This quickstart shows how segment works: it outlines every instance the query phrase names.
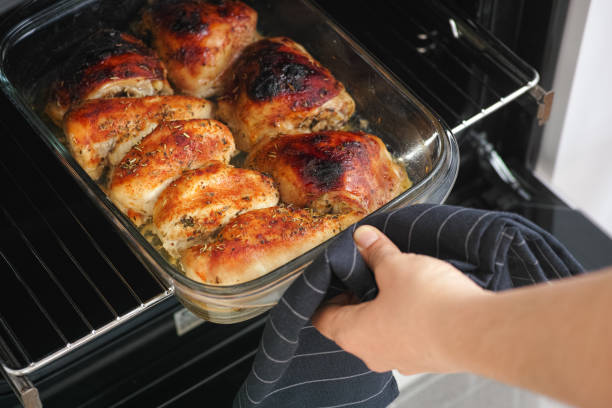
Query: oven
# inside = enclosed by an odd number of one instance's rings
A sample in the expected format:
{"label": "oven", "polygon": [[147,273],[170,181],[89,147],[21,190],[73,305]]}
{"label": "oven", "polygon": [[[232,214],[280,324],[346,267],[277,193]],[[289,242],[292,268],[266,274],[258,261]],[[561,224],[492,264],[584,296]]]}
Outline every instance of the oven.
{"label": "oven", "polygon": [[[4,94],[0,96],[0,128],[4,141],[0,154],[0,269],[3,279],[3,293],[0,299],[0,361],[4,381],[0,381],[0,406],[52,407],[177,406],[197,405],[227,407],[249,371],[266,315],[237,324],[221,325],[201,321],[183,308],[173,296],[173,288],[149,273],[88,196],[82,190]],[[554,94],[550,92],[568,5],[565,1],[442,0],[373,2],[362,0],[348,2],[319,0],[318,4],[448,124],[459,142],[461,157],[459,176],[447,203],[518,212],[547,229],[564,242],[588,270],[612,264],[612,241],[580,212],[569,207],[532,174]],[[11,25],[29,17],[18,6],[19,1],[3,2],[3,34]],[[26,1],[28,12],[48,6],[53,0]]]}

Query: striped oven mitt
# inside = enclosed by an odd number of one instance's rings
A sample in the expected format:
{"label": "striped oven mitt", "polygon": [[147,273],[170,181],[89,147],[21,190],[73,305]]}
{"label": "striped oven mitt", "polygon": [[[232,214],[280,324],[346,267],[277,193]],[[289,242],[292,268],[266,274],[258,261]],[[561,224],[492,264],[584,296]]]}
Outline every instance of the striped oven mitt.
{"label": "striped oven mitt", "polygon": [[[348,288],[364,301],[370,300],[376,296],[377,290],[373,276],[358,252],[351,238],[356,225],[340,235],[288,289],[278,304],[270,313],[251,372],[235,397],[234,407],[310,407],[385,407],[399,394],[391,372],[381,373],[372,372],[357,358],[345,352],[334,343],[321,335],[310,323],[310,318],[323,300]],[[450,262],[484,288],[496,291],[579,274],[584,270],[569,252],[551,235],[526,219],[514,214],[440,205],[416,205],[368,218],[358,224],[368,224],[378,227],[403,251],[430,255]]]}

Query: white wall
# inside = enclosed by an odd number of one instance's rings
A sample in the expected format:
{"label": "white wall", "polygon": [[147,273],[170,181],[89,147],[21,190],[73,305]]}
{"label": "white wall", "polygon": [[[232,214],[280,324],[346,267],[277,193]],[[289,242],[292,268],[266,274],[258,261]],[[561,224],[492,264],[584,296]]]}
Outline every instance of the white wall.
{"label": "white wall", "polygon": [[545,129],[543,144],[535,173],[571,204],[582,210],[611,236],[612,233],[612,0],[579,0],[571,2],[554,84],[556,93],[551,118]]}

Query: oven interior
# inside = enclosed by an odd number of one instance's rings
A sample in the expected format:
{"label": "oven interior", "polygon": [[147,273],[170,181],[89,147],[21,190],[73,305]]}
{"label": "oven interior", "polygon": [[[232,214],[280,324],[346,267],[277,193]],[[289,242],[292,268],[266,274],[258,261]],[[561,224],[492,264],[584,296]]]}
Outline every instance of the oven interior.
{"label": "oven interior", "polygon": [[[0,406],[50,407],[179,406],[205,402],[211,406],[228,406],[249,369],[266,316],[239,324],[225,326],[193,320],[172,296],[171,289],[151,275],[24,120],[6,97],[0,96],[0,126],[5,142],[0,155],[0,184],[4,193],[0,203],[0,264],[5,290],[0,299],[0,358],[5,381],[0,382]],[[320,6],[372,53],[452,128],[461,146],[461,170],[448,203],[519,212],[551,231],[569,247],[588,270],[612,263],[612,242],[580,213],[569,208],[532,175],[532,171],[551,95],[544,89],[550,89],[567,6],[563,1],[548,0],[539,2],[484,0],[388,1],[382,4],[358,0],[349,2],[319,2]],[[589,236],[588,245],[576,238]],[[52,1],[32,2],[43,7]]]}

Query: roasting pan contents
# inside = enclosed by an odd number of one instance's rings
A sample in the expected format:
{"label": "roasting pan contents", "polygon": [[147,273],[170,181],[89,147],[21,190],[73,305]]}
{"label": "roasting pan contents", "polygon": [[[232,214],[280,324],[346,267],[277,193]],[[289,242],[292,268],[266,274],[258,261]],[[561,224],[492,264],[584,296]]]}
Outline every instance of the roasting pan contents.
{"label": "roasting pan contents", "polygon": [[95,180],[99,179],[108,165],[116,166],[130,149],[156,128],[159,123],[166,121],[212,118],[212,103],[202,99],[179,95],[169,96],[156,96],[137,98],[115,98],[90,100],[68,112],[63,122],[63,129],[70,152],[85,171]]}
{"label": "roasting pan contents", "polygon": [[158,197],[173,181],[180,177],[183,171],[196,169],[212,161],[228,163],[235,150],[233,138],[228,128],[217,120],[191,120],[163,122],[152,132],[126,154],[119,164],[112,169],[109,184],[109,196],[118,207],[137,225],[143,224],[151,216]]}
{"label": "roasting pan contents", "polygon": [[85,100],[109,97],[126,96],[140,97],[161,94],[171,94],[172,90],[166,78],[166,69],[154,52],[141,41],[130,35],[111,29],[100,30],[84,40],[61,68],[58,80],[52,87],[51,96],[45,111],[55,123],[60,125],[65,112],[73,105],[77,105]]}
{"label": "roasting pan contents", "polygon": [[234,167],[220,162],[212,162],[196,170],[186,172],[165,190],[155,204],[153,220],[164,247],[172,256],[179,257],[181,251],[191,246],[203,243],[214,235],[219,229],[241,213],[252,210],[276,206],[279,200],[279,194],[272,178],[256,171]]}
{"label": "roasting pan contents", "polygon": [[281,135],[256,146],[246,159],[245,166],[272,175],[278,184],[282,202],[302,207],[309,207],[323,214],[327,213],[342,214],[353,212],[360,213],[364,216],[382,206],[403,191],[411,186],[404,169],[394,162],[387,149],[379,138],[366,133],[341,131],[328,131],[315,133],[292,135]]}
{"label": "roasting pan contents", "polygon": [[337,81],[330,72],[317,61],[300,45],[288,38],[276,37],[261,40],[247,47],[234,66],[228,90],[218,101],[218,115],[230,128],[234,134],[238,148],[244,151],[250,151],[259,140],[266,136],[341,128],[354,113],[355,104],[341,82]]}
{"label": "roasting pan contents", "polygon": [[211,284],[230,285],[254,279],[284,264],[335,235],[359,218],[352,215],[320,215],[309,209],[286,207],[271,207],[245,213],[235,218],[221,230],[216,238],[210,243],[189,248],[183,254],[182,263],[188,277]]}
{"label": "roasting pan contents", "polygon": [[165,0],[157,0],[145,10],[140,27],[141,32],[152,39],[152,45],[167,66],[170,80],[179,92],[200,97],[209,97],[217,94],[222,87],[221,77],[245,46],[256,39],[257,12],[240,1],[207,2],[198,0],[171,1]]}
{"label": "roasting pan contents", "polygon": [[[103,30],[88,39],[60,70],[60,80],[53,85],[46,111],[56,123],[62,123],[68,150],[88,174],[99,183],[113,202],[142,231],[153,231],[161,249],[191,279],[213,285],[234,285],[258,278],[320,244],[388,202],[411,186],[405,168],[395,162],[381,139],[371,134],[348,130],[347,123],[355,111],[355,102],[340,82],[299,44],[284,36],[256,40],[257,12],[239,1],[157,0],[145,8],[136,29],[147,38],[160,57],[131,35],[113,30]],[[190,95],[158,95],[174,93],[166,80],[166,68],[177,93]],[[218,95],[216,100],[208,101],[199,97]]]}

